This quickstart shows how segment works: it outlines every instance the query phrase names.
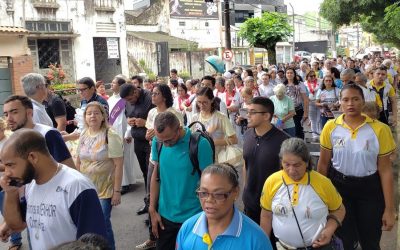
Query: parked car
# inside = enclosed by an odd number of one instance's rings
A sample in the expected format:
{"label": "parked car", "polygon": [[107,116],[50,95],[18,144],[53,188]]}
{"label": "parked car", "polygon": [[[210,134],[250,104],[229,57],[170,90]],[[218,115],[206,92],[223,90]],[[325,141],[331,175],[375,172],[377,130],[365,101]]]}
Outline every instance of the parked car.
{"label": "parked car", "polygon": [[326,57],[327,56],[323,53],[312,53],[311,56],[312,59],[317,58],[319,60],[324,60]]}
{"label": "parked car", "polygon": [[310,52],[306,51],[295,51],[294,56],[294,60],[298,62],[303,60],[304,59],[308,59],[306,60],[310,61],[312,57]]}

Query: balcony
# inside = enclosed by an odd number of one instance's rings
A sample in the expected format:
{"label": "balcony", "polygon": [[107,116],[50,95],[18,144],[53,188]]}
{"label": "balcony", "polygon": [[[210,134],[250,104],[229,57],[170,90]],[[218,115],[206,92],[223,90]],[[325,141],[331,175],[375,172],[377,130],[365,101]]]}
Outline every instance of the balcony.
{"label": "balcony", "polygon": [[96,11],[103,12],[115,12],[115,8],[113,4],[115,1],[111,0],[94,0],[94,7]]}
{"label": "balcony", "polygon": [[35,8],[40,9],[52,9],[56,10],[60,7],[56,0],[32,0],[32,3]]}

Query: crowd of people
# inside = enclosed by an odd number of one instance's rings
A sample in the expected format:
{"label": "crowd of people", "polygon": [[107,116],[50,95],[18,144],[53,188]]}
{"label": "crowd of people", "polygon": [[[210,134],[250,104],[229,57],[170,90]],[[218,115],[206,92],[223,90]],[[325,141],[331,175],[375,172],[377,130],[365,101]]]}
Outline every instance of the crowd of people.
{"label": "crowd of people", "polygon": [[[170,77],[151,82],[139,76],[128,78],[122,75],[115,76],[108,92],[104,82],[85,77],[76,81],[81,100],[72,120],[68,112],[70,103],[52,91],[51,84],[41,74],[29,73],[20,80],[26,96],[12,95],[4,102],[4,118],[0,122],[1,195],[0,200],[4,220],[0,228],[0,238],[10,240],[10,250],[21,248],[21,232],[26,228],[31,249],[65,249],[70,245],[87,245],[81,238],[93,237],[92,244],[105,249],[116,249],[111,214],[112,208],[122,203],[121,196],[133,190],[131,186],[142,179],[146,189],[143,206],[137,211],[138,215],[148,213],[148,240],[138,245],[136,249],[335,249],[380,249],[381,230],[391,230],[395,222],[395,212],[392,165],[395,158],[396,145],[390,127],[397,125],[397,105],[396,94],[400,76],[400,61],[369,56],[361,60],[342,57],[265,66],[260,64],[253,68],[236,67],[222,74],[208,75],[200,79],[183,80],[175,69],[170,70]],[[317,166],[313,166],[306,139],[321,144],[320,155]],[[237,200],[242,192],[242,202]],[[243,179],[240,187],[239,175]]]}

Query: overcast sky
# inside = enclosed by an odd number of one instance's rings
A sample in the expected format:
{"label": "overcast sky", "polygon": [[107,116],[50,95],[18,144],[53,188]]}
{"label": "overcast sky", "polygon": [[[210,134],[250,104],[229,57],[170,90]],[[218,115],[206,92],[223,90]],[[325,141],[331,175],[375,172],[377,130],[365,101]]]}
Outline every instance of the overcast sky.
{"label": "overcast sky", "polygon": [[292,14],[292,10],[288,3],[290,3],[293,5],[294,11],[297,14],[304,14],[305,12],[312,11],[319,11],[319,5],[324,1],[322,0],[284,0],[285,4],[289,5],[288,6],[287,8],[288,10],[288,14]]}

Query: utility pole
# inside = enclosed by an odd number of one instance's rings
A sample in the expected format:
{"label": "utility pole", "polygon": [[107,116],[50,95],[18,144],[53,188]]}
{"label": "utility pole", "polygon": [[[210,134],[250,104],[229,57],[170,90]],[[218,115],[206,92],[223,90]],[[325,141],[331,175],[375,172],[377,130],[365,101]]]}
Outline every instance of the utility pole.
{"label": "utility pole", "polygon": [[292,17],[293,33],[293,38],[292,45],[293,43],[292,52],[292,60],[294,60],[295,44],[295,16],[294,9],[291,3],[289,3],[290,6],[292,10]]}
{"label": "utility pole", "polygon": [[[230,11],[229,0],[224,0],[224,7],[225,27],[225,49],[227,50],[231,50],[231,41],[230,22]],[[226,64],[226,70],[229,70],[231,67],[231,63],[228,61]]]}
{"label": "utility pole", "polygon": [[357,51],[361,50],[360,49],[360,44],[359,29],[359,25],[358,22],[356,27],[357,31]]}

